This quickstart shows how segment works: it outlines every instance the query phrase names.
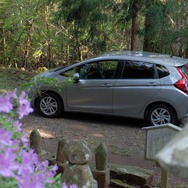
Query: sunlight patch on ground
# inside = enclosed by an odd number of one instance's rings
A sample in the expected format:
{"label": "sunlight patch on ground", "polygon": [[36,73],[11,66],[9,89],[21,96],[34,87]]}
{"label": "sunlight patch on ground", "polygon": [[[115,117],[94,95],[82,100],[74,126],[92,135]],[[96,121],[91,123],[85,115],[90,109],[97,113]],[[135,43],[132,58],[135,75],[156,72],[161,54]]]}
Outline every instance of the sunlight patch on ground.
{"label": "sunlight patch on ground", "polygon": [[[42,139],[43,138],[54,138],[54,137],[53,133],[52,133],[48,131],[39,129],[39,131]],[[31,133],[33,129],[27,128],[25,128],[24,131],[26,131],[30,136],[30,132]]]}
{"label": "sunlight patch on ground", "polygon": [[40,131],[41,137],[44,138],[54,138],[53,134],[49,133],[50,132]]}
{"label": "sunlight patch on ground", "polygon": [[96,133],[92,136],[97,137],[104,137],[104,135],[99,133]]}

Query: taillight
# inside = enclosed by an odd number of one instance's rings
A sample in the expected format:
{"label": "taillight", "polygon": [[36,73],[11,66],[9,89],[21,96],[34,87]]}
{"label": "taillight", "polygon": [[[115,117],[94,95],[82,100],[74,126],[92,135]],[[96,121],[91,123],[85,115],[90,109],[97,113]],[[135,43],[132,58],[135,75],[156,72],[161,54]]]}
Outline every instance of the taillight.
{"label": "taillight", "polygon": [[187,94],[188,94],[187,82],[187,78],[186,77],[183,73],[180,68],[176,68],[182,77],[181,79],[174,84],[174,86]]}

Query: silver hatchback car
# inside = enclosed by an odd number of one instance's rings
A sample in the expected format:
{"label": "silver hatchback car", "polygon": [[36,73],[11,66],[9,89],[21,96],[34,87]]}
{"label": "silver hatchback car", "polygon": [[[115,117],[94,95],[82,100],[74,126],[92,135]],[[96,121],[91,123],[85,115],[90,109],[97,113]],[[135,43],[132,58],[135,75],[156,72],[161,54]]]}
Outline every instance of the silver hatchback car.
{"label": "silver hatchback car", "polygon": [[[188,59],[161,54],[145,52],[121,51],[123,52],[112,52],[103,54],[91,59],[68,66],[64,67],[59,67],[37,75],[37,77],[44,77],[58,78],[64,86],[60,89],[54,86],[46,88],[40,87],[41,95],[38,94],[37,90],[32,88],[28,92],[29,96],[32,97],[31,105],[35,108],[45,117],[56,117],[64,111],[84,112],[91,113],[110,115],[144,119],[148,122],[148,125],[154,125],[156,126],[171,123],[175,124],[180,120],[186,117],[188,113]],[[66,84],[66,80],[68,77],[72,77],[73,83],[71,84]]]}

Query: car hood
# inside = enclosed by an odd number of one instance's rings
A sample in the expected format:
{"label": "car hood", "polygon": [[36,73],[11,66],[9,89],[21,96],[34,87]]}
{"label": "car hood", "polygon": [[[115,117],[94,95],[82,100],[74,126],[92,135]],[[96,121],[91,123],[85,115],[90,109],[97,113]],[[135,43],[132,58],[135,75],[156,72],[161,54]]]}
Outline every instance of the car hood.
{"label": "car hood", "polygon": [[34,76],[34,80],[35,79],[39,77],[50,77],[54,71],[50,70],[48,71],[46,71],[38,74]]}

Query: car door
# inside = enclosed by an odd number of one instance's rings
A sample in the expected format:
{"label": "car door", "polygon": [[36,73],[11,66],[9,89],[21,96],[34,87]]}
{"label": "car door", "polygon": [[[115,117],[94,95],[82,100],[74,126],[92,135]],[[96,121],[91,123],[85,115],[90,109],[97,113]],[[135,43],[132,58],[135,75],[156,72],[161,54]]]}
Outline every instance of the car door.
{"label": "car door", "polygon": [[113,113],[119,115],[127,116],[129,117],[133,117],[137,116],[142,109],[146,106],[159,91],[160,93],[161,86],[160,81],[157,77],[155,69],[155,64],[146,62],[136,61],[126,61],[125,63],[124,61],[124,66],[122,74],[122,77],[116,81],[113,96]]}
{"label": "car door", "polygon": [[118,64],[118,60],[106,60],[104,61],[99,61],[88,63],[85,64],[79,67],[77,67],[77,73],[78,71],[80,77],[78,82],[71,85],[67,87],[67,105],[70,111],[76,111],[94,112],[101,113],[112,113],[112,95],[114,87],[115,81],[114,75],[116,71]]}

